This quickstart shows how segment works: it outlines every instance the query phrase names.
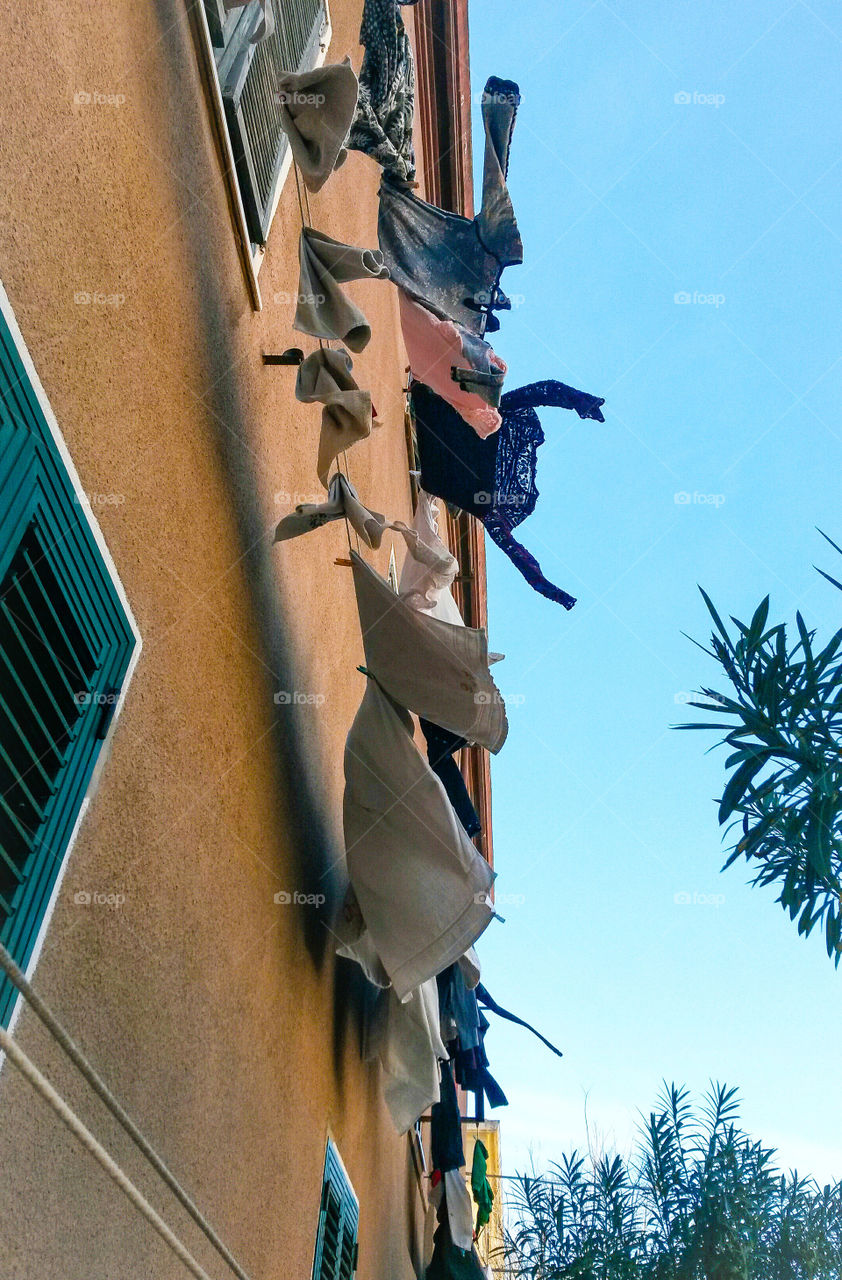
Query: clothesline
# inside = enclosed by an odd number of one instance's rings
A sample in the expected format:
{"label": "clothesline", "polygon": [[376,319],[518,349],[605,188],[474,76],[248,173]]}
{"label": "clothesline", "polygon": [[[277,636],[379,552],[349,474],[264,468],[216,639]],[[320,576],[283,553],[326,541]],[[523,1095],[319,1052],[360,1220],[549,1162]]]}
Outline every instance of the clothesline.
{"label": "clothesline", "polygon": [[[236,1260],[213,1228],[137,1126],[39,994],[35,990],[13,959],[4,945],[0,944],[0,966],[52,1037],[57,1042],[110,1112],[176,1197],[180,1203],[239,1280],[249,1280],[249,1276]],[[43,1093],[33,1073],[21,1067],[30,1082]],[[8,1056],[20,1066],[21,1050],[16,1058],[14,1049]],[[77,1134],[87,1147],[92,1150],[86,1139]],[[53,1105],[53,1100],[45,1094],[46,1101]]]}
{"label": "clothesline", "polygon": [[[295,329],[318,339],[318,349],[302,361],[296,383],[296,399],[323,405],[316,470],[328,500],[298,507],[279,522],[274,539],[280,543],[340,518],[345,522],[365,659],[366,688],[346,741],[343,814],[348,890],[335,926],[338,953],[356,962],[379,994],[368,1026],[366,1056],[380,1062],[385,1103],[400,1134],[428,1117],[434,1170],[430,1200],[436,1222],[428,1280],[480,1274],[471,1201],[464,1180],[463,1128],[483,1122],[485,1106],[506,1106],[506,1096],[491,1074],[484,1044],[489,1025],[481,1006],[533,1032],[557,1056],[561,1051],[521,1018],[500,1008],[483,988],[474,944],[495,916],[491,895],[495,874],[473,841],[482,828],[454,756],[470,743],[498,752],[508,731],[504,702],[488,670],[493,660],[484,629],[467,627],[450,590],[460,567],[439,534],[434,496],[474,516],[533,588],[569,609],[576,600],[545,578],[536,560],[511,532],[535,509],[535,452],[544,439],[534,406],[549,403],[601,422],[601,399],[551,381],[501,395],[507,367],[485,339],[501,326],[495,313],[512,308],[499,286],[504,268],[523,261],[523,247],[507,185],[509,150],[521,93],[514,82],[490,77],[481,99],[485,146],[481,208],[474,219],[440,209],[414,193],[414,57],[397,0],[365,0],[359,39],[365,49],[353,111],[349,61],[321,70],[323,114],[286,100],[301,225]],[[341,287],[347,281],[390,278],[397,287],[400,325],[410,364],[405,413],[413,427],[412,465],[421,469],[412,528],[368,508],[351,483],[348,453],[375,425],[370,393],[357,385],[349,352],[360,353],[372,338],[368,319]],[[346,142],[381,165],[377,250],[344,244],[313,228],[308,191],[318,191],[342,160]],[[402,534],[408,548],[397,592],[361,554],[361,543],[376,551],[387,528]],[[471,1179],[477,1230],[488,1220],[493,1200],[483,1145],[476,1142]],[[460,1115],[456,1085],[476,1096],[475,1117]],[[415,715],[427,742],[426,760],[416,745]]]}
{"label": "clothesline", "polygon": [[20,1072],[27,1081],[43,1098],[77,1139],[82,1144],[167,1244],[172,1251],[198,1280],[211,1280],[208,1274],[175,1235],[152,1206],[67,1104],[4,1028],[0,1025],[0,1049]]}

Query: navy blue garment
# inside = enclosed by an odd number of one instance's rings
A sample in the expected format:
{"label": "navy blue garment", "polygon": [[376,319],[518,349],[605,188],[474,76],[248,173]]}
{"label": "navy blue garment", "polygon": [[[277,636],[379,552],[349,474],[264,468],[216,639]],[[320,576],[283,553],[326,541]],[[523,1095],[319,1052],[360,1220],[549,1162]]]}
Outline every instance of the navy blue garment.
{"label": "navy blue garment", "polygon": [[454,963],[437,976],[440,1019],[443,1037],[451,1050],[467,1050],[475,1048],[480,1044],[480,1016],[475,992],[467,987],[459,963]]}
{"label": "navy blue garment", "polygon": [[527,385],[503,395],[500,402],[501,429],[482,440],[454,408],[421,382],[412,383],[411,400],[423,489],[480,518],[488,533],[537,592],[569,609],[576,600],[545,578],[537,561],[514,537],[512,532],[534,509],[539,494],[536,485],[537,450],[545,437],[535,409],[536,404],[575,410],[581,418],[605,421],[600,409],[605,400],[552,380]]}
{"label": "navy blue garment", "polygon": [[518,1025],[528,1030],[556,1055],[562,1057],[563,1053],[532,1026],[524,1020],[499,1006],[490,995],[481,983],[476,986],[475,991],[478,1002],[502,1018]]}
{"label": "navy blue garment", "polygon": [[460,822],[469,836],[473,837],[481,831],[481,824],[471,799],[461,770],[453,758],[454,753],[467,745],[466,740],[420,717],[419,722],[427,744],[427,753],[430,766],[442,782],[451,804]]}
{"label": "navy blue garment", "polygon": [[490,312],[510,305],[498,288],[504,267],[523,262],[523,246],[506,184],[510,143],[520,96],[517,84],[491,76],[481,97],[485,144],[482,209],[473,220],[418,199],[404,184],[386,179],[381,185],[378,227],[379,243],[392,278],[406,293],[441,318],[453,320],[478,337],[498,325],[489,324]]}
{"label": "navy blue garment", "polygon": [[466,1091],[475,1094],[475,1116],[481,1121],[485,1115],[485,1100],[493,1108],[508,1105],[507,1097],[489,1070],[489,1063],[485,1047],[485,1037],[489,1028],[489,1024],[482,1011],[478,1009],[479,1027],[478,1026],[479,1042],[475,1048],[463,1049],[448,1045],[453,1055],[453,1063],[456,1082]]}
{"label": "navy blue garment", "polygon": [[465,1161],[462,1137],[461,1117],[453,1074],[449,1062],[441,1062],[440,1067],[441,1078],[440,1101],[431,1107],[431,1153],[433,1169],[444,1173],[464,1166]]}

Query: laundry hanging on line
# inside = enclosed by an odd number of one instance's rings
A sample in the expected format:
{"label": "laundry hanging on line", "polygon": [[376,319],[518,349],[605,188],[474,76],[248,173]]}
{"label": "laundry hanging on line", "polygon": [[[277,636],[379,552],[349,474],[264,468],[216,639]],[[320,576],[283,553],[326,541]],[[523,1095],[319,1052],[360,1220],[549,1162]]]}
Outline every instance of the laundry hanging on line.
{"label": "laundry hanging on line", "polygon": [[508,729],[503,699],[489,672],[487,636],[484,630],[450,624],[411,608],[361,556],[352,551],[351,558],[367,668],[386,692],[400,705],[471,742],[481,744],[496,754],[504,743]]}
{"label": "laundry hanging on line", "polygon": [[419,723],[427,745],[427,754],[430,765],[441,781],[456,814],[469,836],[474,837],[482,831],[482,826],[472,801],[462,772],[454,758],[455,754],[468,746],[466,740],[423,718],[419,718]]}
{"label": "laundry hanging on line", "polygon": [[327,501],[317,504],[300,504],[278,523],[275,533],[275,542],[282,542],[304,535],[327,524],[346,519],[361,541],[374,550],[379,549],[386,529],[400,533],[406,543],[408,552],[404,572],[409,561],[416,566],[418,573],[425,582],[451,582],[458,566],[455,559],[444,544],[425,541],[416,529],[403,522],[388,519],[381,513],[370,510],[362,504],[355,488],[342,472],[336,472],[330,481]]}
{"label": "laundry hanging on line", "polygon": [[397,180],[411,183],[415,176],[415,160],[412,141],[414,114],[415,75],[412,49],[398,6],[415,4],[418,0],[365,0],[359,40],[365,49],[359,79],[359,98],[348,146],[368,155]]}
{"label": "laundry hanging on line", "polygon": [[[440,537],[438,525],[438,510],[434,499],[424,490],[419,489],[412,524],[420,542],[434,554],[441,571],[434,570],[424,562],[420,556],[407,557],[404,561],[399,581],[399,594],[412,608],[457,626],[464,626],[462,616],[450,590],[459,569],[458,563]],[[489,663],[494,659],[489,653]]]}
{"label": "laundry hanging on line", "polygon": [[392,988],[380,993],[368,1028],[367,1039],[367,1057],[378,1059],[384,1076],[384,1099],[397,1132],[401,1135],[411,1129],[421,1115],[440,1099],[440,1062],[448,1057],[440,1035],[437,983],[433,977],[413,991],[407,1000],[400,1001]]}
{"label": "laundry hanging on line", "polygon": [[537,561],[513,536],[513,531],[534,509],[538,496],[535,479],[538,448],[545,438],[534,407],[539,404],[575,409],[580,417],[604,421],[601,411],[603,400],[554,381],[530,384],[502,396],[500,406],[502,425],[493,435],[481,440],[453,408],[422,383],[413,383],[410,396],[423,486],[428,491],[479,518],[491,536],[535,590],[570,609],[576,600],[546,579]]}
{"label": "laundry hanging on line", "polygon": [[477,1234],[490,1220],[494,1199],[494,1193],[487,1178],[488,1156],[488,1150],[478,1137],[475,1142],[472,1158],[471,1181],[471,1189],[474,1200],[477,1205],[477,1212],[475,1228]]}
{"label": "laundry hanging on line", "polygon": [[357,78],[347,57],[340,63],[327,65],[302,73],[284,73],[279,76],[276,91],[281,125],[287,135],[294,160],[309,191],[318,192],[335,169],[343,164],[347,156],[345,145],[357,105],[358,93]]}
{"label": "laundry hanging on line", "polygon": [[485,1099],[494,1108],[507,1105],[506,1095],[490,1072],[484,1041],[490,1025],[478,1006],[475,990],[479,978],[471,984],[466,977],[465,964],[461,961],[450,966],[437,976],[442,1039],[445,1043],[452,1062],[456,1081],[461,1087],[475,1096],[475,1114],[480,1119],[484,1117]]}
{"label": "laundry hanging on line", "polygon": [[500,1007],[493,999],[482,984],[478,983],[476,990],[476,994],[478,1002],[502,1018],[520,1026],[528,1030],[534,1035],[549,1049],[557,1056],[562,1057],[563,1053],[530,1024],[519,1017]]}
{"label": "laundry hanging on line", "polygon": [[342,349],[319,348],[304,359],[299,368],[295,386],[295,398],[303,403],[321,403],[323,407],[316,468],[319,480],[327,489],[329,473],[339,455],[370,434],[373,423],[373,412],[370,392],[360,389],[352,375],[353,363],[348,353]]}
{"label": "laundry hanging on line", "polygon": [[486,139],[482,207],[473,220],[423,201],[385,176],[381,184],[378,237],[392,280],[410,296],[443,319],[450,319],[478,337],[499,326],[491,312],[509,303],[498,295],[502,269],[523,261],[523,247],[506,184],[510,141],[520,97],[517,84],[491,77],[482,95],[482,113]]}
{"label": "laundry hanging on line", "polygon": [[452,1070],[448,1061],[443,1061],[440,1070],[440,1101],[432,1108],[430,1135],[431,1160],[433,1169],[442,1173],[465,1166],[460,1109]]}
{"label": "laundry hanging on line", "polygon": [[348,876],[362,917],[357,928],[342,915],[334,927],[344,954],[353,954],[356,946],[372,947],[401,1000],[468,950],[495,916],[489,895],[495,874],[475,848],[454,815],[443,786],[419,752],[413,740],[414,728],[410,714],[386,695],[375,679],[369,677],[361,704],[348,736],[345,753],[344,827]]}
{"label": "laundry hanging on line", "polygon": [[485,341],[451,321],[441,319],[399,289],[401,328],[413,379],[423,382],[449,403],[482,438],[499,429],[501,417],[497,408],[506,371],[506,364]]}
{"label": "laundry hanging on line", "polygon": [[370,341],[371,330],[365,316],[340,287],[343,283],[363,279],[386,279],[390,275],[379,250],[347,245],[306,225],[301,231],[299,245],[299,289],[293,327],[299,331],[324,340],[340,340],[354,353],[362,351]]}
{"label": "laundry hanging on line", "polygon": [[[437,1225],[433,1239],[432,1257],[424,1273],[425,1280],[488,1280],[488,1274],[481,1263],[474,1246],[462,1247],[454,1237],[447,1199],[446,1185],[443,1194],[435,1207]],[[465,1186],[465,1195],[470,1213],[470,1200]],[[465,1185],[460,1171],[455,1176]]]}

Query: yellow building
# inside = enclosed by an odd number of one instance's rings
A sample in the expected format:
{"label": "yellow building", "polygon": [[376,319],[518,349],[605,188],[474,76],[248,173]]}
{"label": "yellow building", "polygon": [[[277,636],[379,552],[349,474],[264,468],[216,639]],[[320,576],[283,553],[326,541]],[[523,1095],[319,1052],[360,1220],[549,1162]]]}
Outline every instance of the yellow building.
{"label": "yellow building", "polygon": [[495,1278],[505,1274],[503,1265],[504,1221],[503,1209],[504,1195],[502,1179],[503,1172],[501,1151],[500,1120],[485,1120],[480,1122],[466,1125],[464,1130],[466,1165],[466,1173],[469,1184],[475,1144],[481,1140],[487,1152],[487,1167],[488,1179],[494,1195],[494,1200],[490,1221],[480,1230],[477,1241],[477,1250],[481,1260]]}
{"label": "yellow building", "polygon": [[[411,1280],[420,1274],[426,1190],[418,1135],[397,1137],[383,1102],[378,1071],[360,1052],[367,988],[355,966],[337,959],[329,923],[342,897],[342,748],[364,687],[359,627],[342,526],[275,548],[272,528],[294,503],[323,497],[314,469],[319,411],[294,399],[294,370],[263,361],[303,341],[291,328],[302,212],[262,79],[273,58],[303,68],[349,56],[359,70],[362,1],[277,0],[277,34],[252,45],[261,2],[227,10],[220,0],[113,0],[107,5],[29,0],[5,11],[0,188],[0,356],[0,593],[66,651],[66,668],[46,675],[35,640],[25,646],[5,612],[0,619],[0,652],[16,656],[1,678],[0,938],[252,1280],[307,1280],[330,1246],[331,1172],[358,1209],[358,1227],[347,1217],[347,1257],[318,1276],[349,1280],[358,1247],[358,1280]],[[186,1268],[7,1060],[0,1069],[0,1275],[6,1280],[181,1280]],[[424,0],[402,11],[416,52],[419,194],[446,207],[471,212],[471,169],[466,0]],[[395,289],[386,281],[347,286],[370,320],[374,338],[354,365],[384,424],[348,456],[352,481],[371,506],[408,521],[412,513],[404,407],[405,366]],[[227,1274],[219,1258],[33,1014],[4,981],[1,1022],[211,1275]],[[378,165],[355,151],[309,204],[315,226],[349,244],[376,245]],[[472,520],[448,526],[463,569],[460,602],[469,624],[485,622],[484,547]],[[491,848],[487,758],[475,749],[463,761]],[[405,550],[389,536],[369,560],[385,575]]]}

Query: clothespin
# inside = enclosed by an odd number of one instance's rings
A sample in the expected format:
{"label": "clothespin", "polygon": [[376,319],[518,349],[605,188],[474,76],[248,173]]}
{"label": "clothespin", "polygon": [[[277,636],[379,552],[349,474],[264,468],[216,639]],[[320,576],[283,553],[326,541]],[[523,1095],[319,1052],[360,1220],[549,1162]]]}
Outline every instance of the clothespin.
{"label": "clothespin", "polygon": [[353,567],[352,561],[349,559],[341,557],[336,557],[333,563],[337,566],[344,567]]}
{"label": "clothespin", "polygon": [[451,366],[451,379],[459,385],[461,390],[468,392],[473,391],[476,387],[501,388],[505,377],[500,371],[484,372],[455,366]]}
{"label": "clothespin", "polygon": [[263,363],[267,365],[300,365],[304,359],[304,354],[302,349],[298,348],[291,348],[286,350],[279,355],[262,352]]}

